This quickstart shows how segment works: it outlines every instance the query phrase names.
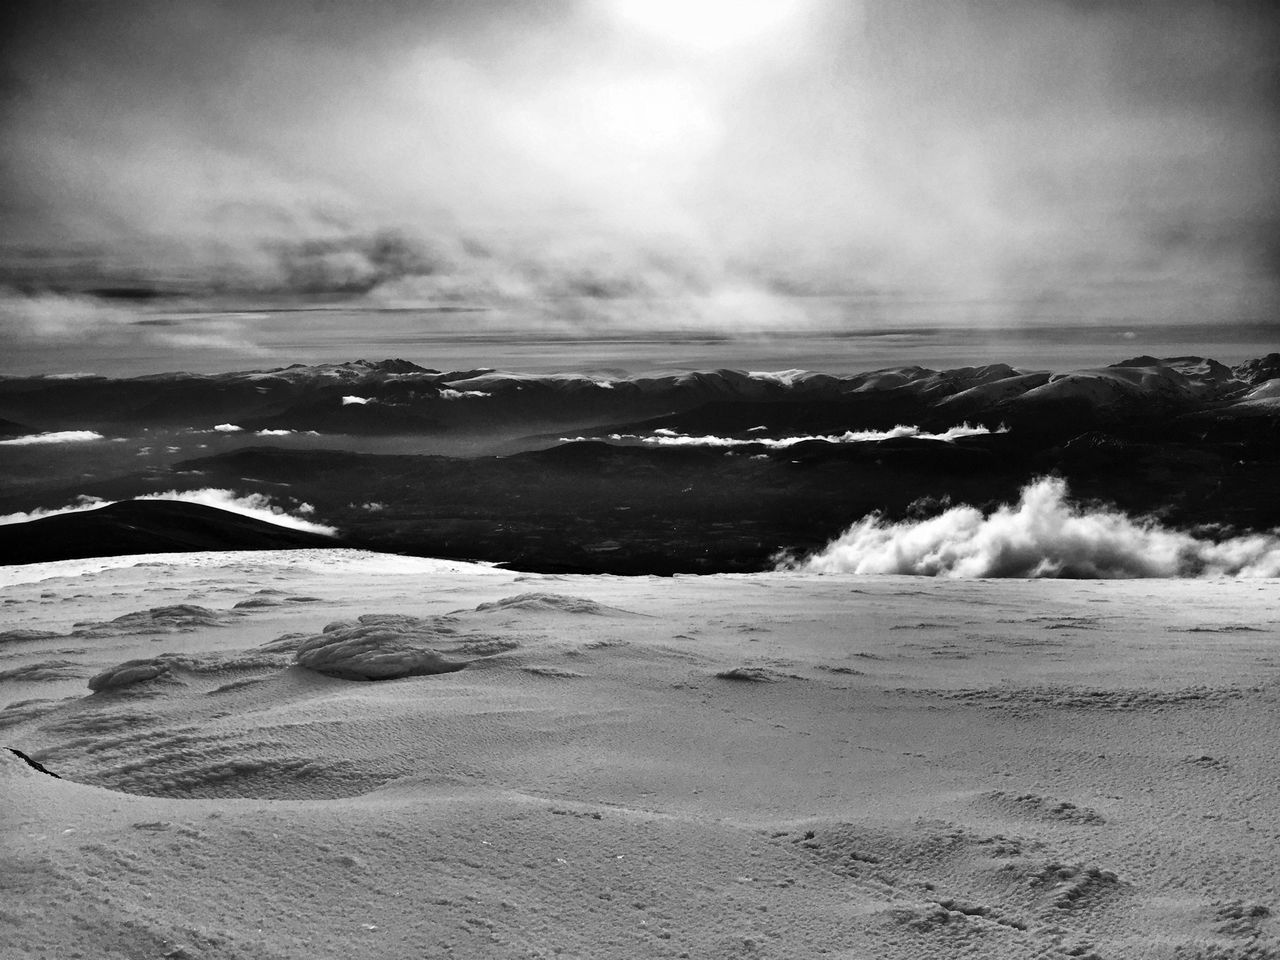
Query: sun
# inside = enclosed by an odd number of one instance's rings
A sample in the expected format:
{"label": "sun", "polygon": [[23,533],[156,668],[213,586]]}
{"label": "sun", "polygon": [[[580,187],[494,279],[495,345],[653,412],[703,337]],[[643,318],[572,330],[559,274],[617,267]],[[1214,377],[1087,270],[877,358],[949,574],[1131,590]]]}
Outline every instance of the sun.
{"label": "sun", "polygon": [[805,0],[607,0],[608,7],[620,20],[657,38],[692,51],[711,54],[725,51],[764,39],[792,24],[804,10]]}

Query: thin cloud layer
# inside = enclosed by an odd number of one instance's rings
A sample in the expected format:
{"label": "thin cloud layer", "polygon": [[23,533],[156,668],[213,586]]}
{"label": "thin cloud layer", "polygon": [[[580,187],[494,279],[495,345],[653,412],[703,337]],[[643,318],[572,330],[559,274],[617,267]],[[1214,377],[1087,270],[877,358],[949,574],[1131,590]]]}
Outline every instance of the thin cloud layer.
{"label": "thin cloud layer", "polygon": [[[729,438],[711,435],[691,436],[666,428],[659,428],[649,435],[609,433],[608,440],[620,442],[637,442],[654,446],[738,447],[751,445],[775,449],[784,449],[804,442],[817,441],[838,444],[870,442],[906,438],[946,442],[952,442],[960,438],[987,435],[993,432],[985,426],[972,426],[967,423],[952,427],[940,433],[930,433],[917,426],[898,425],[888,431],[849,431],[835,435],[804,435],[780,438],[761,437],[748,439]],[[574,438],[560,438],[563,443],[597,438],[578,437]],[[994,432],[1007,432],[1006,427]]]}
{"label": "thin cloud layer", "polygon": [[20,341],[34,340],[55,344],[86,338],[97,341],[109,341],[126,337],[129,333],[128,327],[137,317],[132,311],[86,296],[69,295],[51,292],[25,293],[0,287],[0,342],[9,339]]}
{"label": "thin cloud layer", "polygon": [[[164,349],[218,349],[251,350],[253,346],[242,319],[232,315],[202,316],[199,325],[190,329],[170,324],[170,320],[149,320],[136,308],[123,307],[88,295],[48,291],[29,293],[3,286],[4,277],[25,283],[47,282],[50,278],[39,274],[28,278],[4,262],[4,247],[0,242],[0,347],[36,345],[46,347],[51,357],[59,356],[62,351],[79,346]],[[60,282],[83,283],[84,279],[75,272],[55,271]],[[76,373],[55,375],[70,379],[93,374]],[[103,268],[90,265],[83,268],[96,276]],[[5,199],[0,194],[0,210]]]}
{"label": "thin cloud layer", "polygon": [[22,436],[0,440],[0,446],[15,446],[46,445],[97,441],[106,439],[103,435],[95,431],[87,430],[74,430],[70,431],[56,431]]}
{"label": "thin cloud layer", "polygon": [[1280,533],[1258,534],[1215,541],[1132,517],[1115,510],[1077,506],[1069,502],[1064,480],[1044,477],[1024,488],[1017,504],[1001,506],[988,515],[970,506],[954,507],[931,519],[888,523],[874,514],[856,523],[824,549],[806,559],[782,561],[780,569],[829,574],[903,574],[959,578],[1002,577],[1027,578],[1280,577]]}

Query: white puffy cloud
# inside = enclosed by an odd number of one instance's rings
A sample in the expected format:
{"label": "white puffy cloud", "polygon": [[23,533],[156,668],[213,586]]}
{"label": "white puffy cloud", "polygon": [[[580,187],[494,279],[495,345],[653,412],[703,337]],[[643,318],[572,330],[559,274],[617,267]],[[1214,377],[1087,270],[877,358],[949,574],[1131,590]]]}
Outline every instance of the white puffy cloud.
{"label": "white puffy cloud", "polygon": [[308,516],[314,514],[314,506],[306,503],[296,503],[287,508],[274,504],[269,497],[258,493],[240,495],[230,490],[219,488],[203,488],[198,490],[182,491],[173,490],[140,496],[139,500],[176,500],[204,505],[303,531],[331,535],[338,533],[335,528],[302,518],[299,514]]}
{"label": "white puffy cloud", "polygon": [[1044,477],[1024,487],[1018,502],[985,514],[971,506],[958,506],[928,520],[888,522],[874,515],[862,519],[818,553],[803,559],[783,561],[781,568],[829,574],[903,574],[956,577],[1085,578],[1184,577],[1193,576],[1280,577],[1280,533],[1253,534],[1215,541],[1127,515],[1115,509],[1079,507],[1068,502],[1065,481]]}

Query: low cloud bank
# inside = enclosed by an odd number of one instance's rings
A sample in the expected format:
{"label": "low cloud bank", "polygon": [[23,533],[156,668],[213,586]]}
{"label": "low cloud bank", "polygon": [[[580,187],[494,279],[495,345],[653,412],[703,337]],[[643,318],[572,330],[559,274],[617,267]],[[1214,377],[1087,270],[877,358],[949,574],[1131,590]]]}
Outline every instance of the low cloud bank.
{"label": "low cloud bank", "polygon": [[50,292],[32,294],[0,287],[0,328],[7,338],[49,343],[64,343],[88,338],[95,342],[128,336],[135,314],[130,310],[104,302],[90,296],[66,295]]}
{"label": "low cloud bank", "polygon": [[17,512],[0,516],[0,525],[21,523],[61,514],[79,512],[95,509],[106,505],[110,502],[97,497],[81,495],[71,503],[61,508],[37,508],[28,512]]}
{"label": "low cloud bank", "polygon": [[[779,438],[763,437],[744,439],[710,436],[689,436],[667,428],[656,429],[651,435],[625,434],[609,434],[608,440],[622,442],[631,441],[660,446],[684,446],[733,447],[757,445],[773,449],[787,448],[806,441],[821,441],[831,443],[855,443],[907,438],[950,442],[962,437],[985,435],[994,432],[985,427],[962,424],[939,433],[929,433],[916,426],[899,425],[887,431],[848,431],[838,435],[807,435]],[[597,438],[560,438],[564,442]],[[1007,432],[1007,428],[1000,428],[997,432]]]}
{"label": "low cloud bank", "polygon": [[[302,431],[291,429],[279,429],[265,428],[253,432],[256,437],[280,437],[301,434],[309,436],[320,436],[319,432],[312,430]],[[192,432],[204,434],[213,433],[233,434],[245,432],[243,427],[229,423],[221,423],[207,430],[193,430]],[[344,398],[344,406],[347,400],[360,400],[360,398]],[[361,400],[360,402],[373,402]]]}
{"label": "low cloud bank", "polygon": [[[136,500],[173,500],[199,504],[235,513],[288,528],[331,536],[337,535],[337,529],[305,518],[314,514],[314,507],[306,503],[296,503],[288,508],[276,505],[267,496],[257,493],[241,496],[230,490],[218,488],[204,488],[199,490],[180,491],[174,490],[138,496]],[[43,508],[0,516],[0,524],[20,523],[56,515],[92,510],[118,502],[82,495],[66,507],[50,509]]]}
{"label": "low cloud bank", "polygon": [[931,519],[890,523],[874,515],[862,519],[820,552],[801,560],[782,560],[779,569],[821,573],[898,574],[954,577],[1076,578],[1273,577],[1280,577],[1280,533],[1247,535],[1215,541],[1131,517],[1117,510],[1079,507],[1068,502],[1065,481],[1044,477],[1023,488],[1017,505],[1003,505],[988,515],[970,506],[954,507]]}
{"label": "low cloud bank", "polygon": [[337,534],[336,528],[305,519],[315,513],[314,505],[306,503],[296,503],[288,508],[275,505],[266,495],[256,493],[240,496],[230,490],[219,488],[204,488],[190,491],[169,491],[141,496],[135,499],[146,500],[176,500],[199,504],[224,510],[293,529],[332,536]]}
{"label": "low cloud bank", "polygon": [[0,446],[18,446],[72,443],[105,440],[104,436],[96,431],[84,430],[48,432],[0,440]]}
{"label": "low cloud bank", "polygon": [[[87,294],[67,294],[49,291],[31,294],[0,285],[0,344],[30,347],[38,344],[50,349],[46,355],[55,363],[74,355],[74,349],[92,345],[95,350],[74,362],[99,362],[102,347],[137,349],[138,345],[174,349],[227,349],[239,351],[255,349],[240,317],[229,314],[218,316],[202,313],[199,323],[189,326],[153,316],[154,308],[117,305]],[[108,261],[95,260],[92,267],[83,264],[63,278],[72,282],[83,279],[82,270],[100,270],[109,278],[113,269]],[[75,373],[73,377],[90,376],[94,374]]]}

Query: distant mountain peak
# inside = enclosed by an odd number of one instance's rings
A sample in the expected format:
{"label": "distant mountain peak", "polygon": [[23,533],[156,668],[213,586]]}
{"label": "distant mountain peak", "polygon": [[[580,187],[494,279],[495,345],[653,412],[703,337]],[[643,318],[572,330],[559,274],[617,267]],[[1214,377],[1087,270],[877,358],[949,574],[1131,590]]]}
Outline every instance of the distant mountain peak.
{"label": "distant mountain peak", "polygon": [[1159,359],[1148,355],[1143,355],[1135,357],[1109,364],[1108,366],[1114,368],[1151,367],[1164,366],[1163,362]]}
{"label": "distant mountain peak", "polygon": [[345,364],[345,366],[360,367],[370,370],[375,370],[386,373],[438,373],[439,371],[423,367],[412,362],[398,358],[375,361],[361,359]]}
{"label": "distant mountain peak", "polygon": [[1252,359],[1237,365],[1232,369],[1240,380],[1253,385],[1257,385],[1280,376],[1280,353],[1273,352],[1261,357]]}

